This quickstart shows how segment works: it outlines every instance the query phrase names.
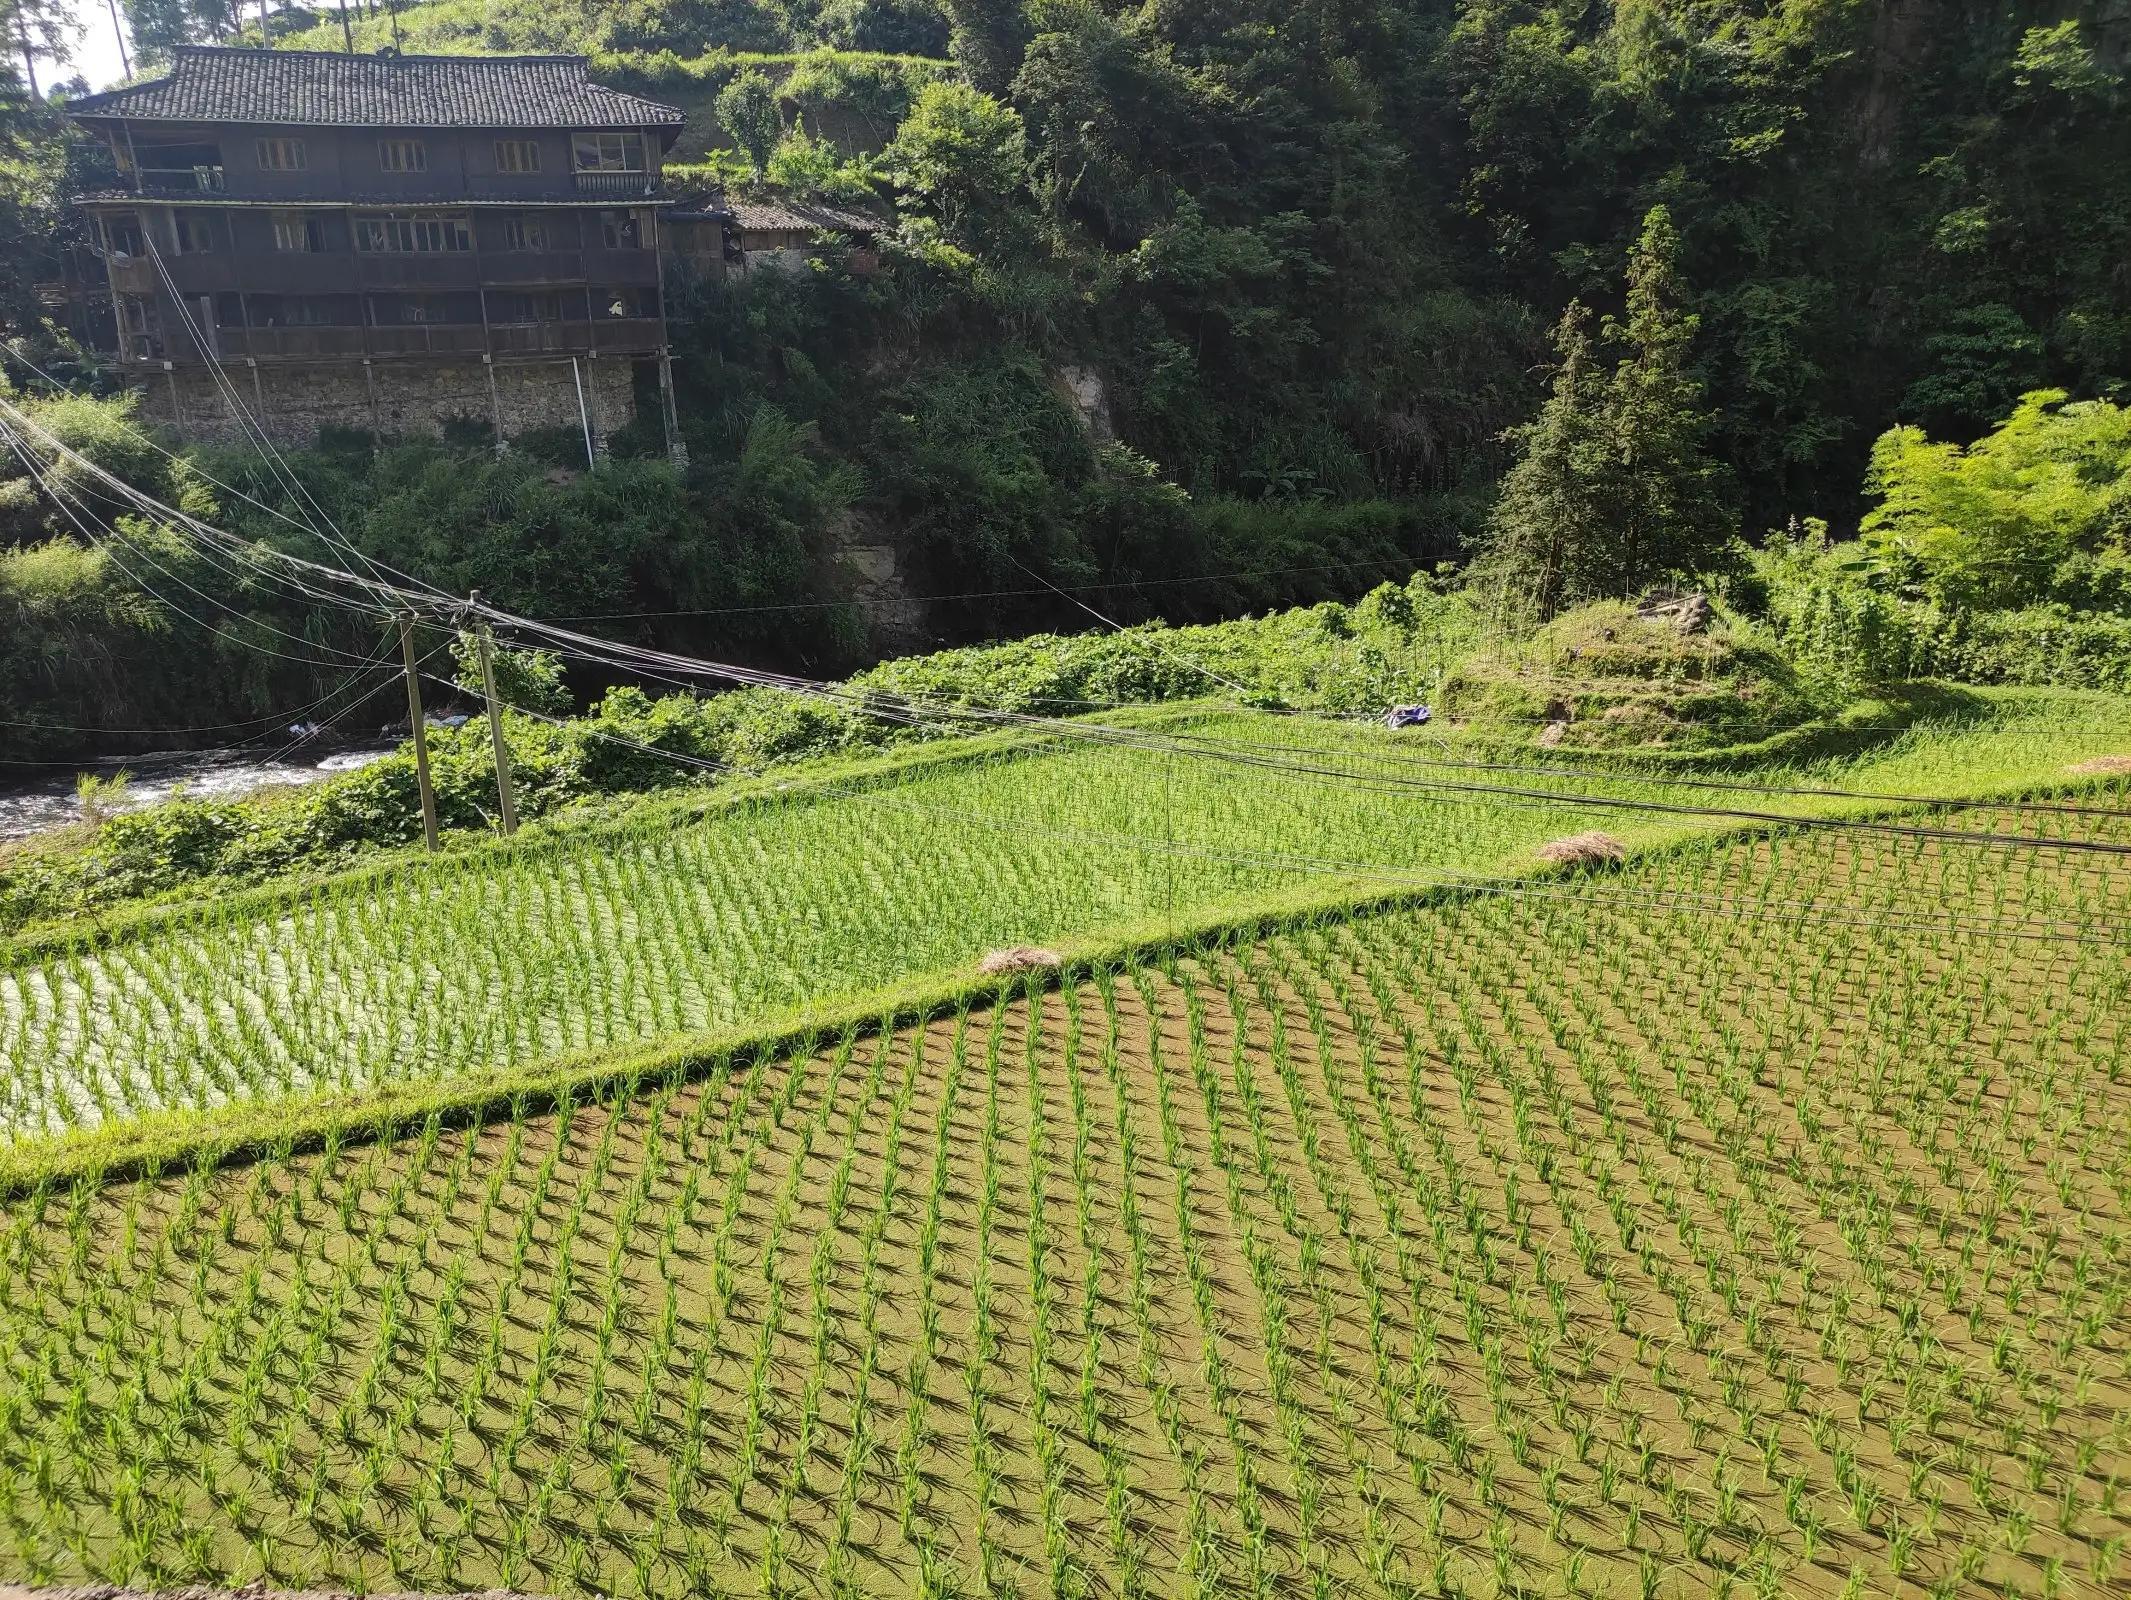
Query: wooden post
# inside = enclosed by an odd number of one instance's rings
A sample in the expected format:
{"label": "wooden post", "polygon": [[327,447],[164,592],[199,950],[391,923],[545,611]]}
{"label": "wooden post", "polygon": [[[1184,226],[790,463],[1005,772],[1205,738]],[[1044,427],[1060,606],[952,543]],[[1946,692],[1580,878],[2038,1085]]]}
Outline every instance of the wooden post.
{"label": "wooden post", "polygon": [[[573,355],[571,361],[583,431],[589,471],[597,471],[597,461],[592,426],[590,422],[579,358]],[[590,315],[589,297],[587,299],[587,315]]]}
{"label": "wooden post", "polygon": [[[476,613],[474,620],[476,645],[492,740],[498,788],[499,812],[502,833],[507,837],[515,833],[516,824],[511,771],[493,668],[493,640],[489,624]],[[470,594],[470,604],[478,609],[482,600],[477,589]]]}
{"label": "wooden post", "polygon": [[439,850],[439,828],[427,748],[426,729],[412,629],[414,619],[411,614],[403,614],[398,622],[403,658],[411,729],[415,751],[417,776],[426,845],[431,853]]}

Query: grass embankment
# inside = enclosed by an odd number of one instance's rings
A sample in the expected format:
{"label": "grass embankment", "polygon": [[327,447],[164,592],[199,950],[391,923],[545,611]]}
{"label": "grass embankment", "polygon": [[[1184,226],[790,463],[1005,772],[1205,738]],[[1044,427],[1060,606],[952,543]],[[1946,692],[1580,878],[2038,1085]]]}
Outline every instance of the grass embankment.
{"label": "grass embankment", "polygon": [[[2131,1227],[2131,1078],[2123,949],[2053,936],[2131,916],[2131,875],[2098,857],[1817,834],[1688,845],[1599,881],[1308,925],[866,1038],[853,1028],[789,1057],[749,1051],[560,1110],[124,1185],[89,1182],[0,1208],[0,1568],[36,1581],[227,1581],[671,1595],[722,1592],[1372,1593],[1679,1593],[2110,1592],[2131,1530]],[[2131,825],[2086,818],[2090,835],[2131,840]]]}
{"label": "grass embankment", "polygon": [[[965,993],[975,958],[997,946],[1030,941],[1107,957],[1228,923],[1531,870],[1534,845],[1597,823],[1641,849],[1738,824],[1733,817],[1586,809],[1578,797],[1827,816],[1887,810],[1884,804],[1810,796],[1732,796],[1689,788],[1668,772],[1518,779],[1417,763],[1450,747],[1350,725],[1207,711],[1196,731],[1326,772],[1287,773],[1144,750],[992,746],[902,753],[881,770],[737,798],[656,804],[623,821],[141,918],[114,932],[89,925],[15,948],[0,971],[0,1114],[15,1136],[10,1173],[97,1163],[216,1137],[266,1144],[331,1123],[481,1106],[725,1040]],[[2092,714],[2093,698],[2005,691],[1980,720],[1904,731],[1867,756],[1757,771],[1764,780],[1956,796],[2048,785],[2079,757],[2124,747],[2122,731],[2089,721],[2044,737],[2032,731],[2051,707]],[[1406,786],[1510,783],[1549,797]]]}

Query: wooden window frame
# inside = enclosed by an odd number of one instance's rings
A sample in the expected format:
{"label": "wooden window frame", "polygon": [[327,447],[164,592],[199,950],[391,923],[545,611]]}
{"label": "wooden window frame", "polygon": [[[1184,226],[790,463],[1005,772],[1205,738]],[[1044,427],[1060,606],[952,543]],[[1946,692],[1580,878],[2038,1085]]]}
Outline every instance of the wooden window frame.
{"label": "wooden window frame", "polygon": [[[383,211],[354,215],[355,242],[358,253],[374,255],[452,255],[469,253],[473,247],[471,222],[463,216]],[[433,228],[438,244],[422,244],[415,241],[429,237]],[[392,241],[381,245],[372,241],[379,239]]]}
{"label": "wooden window frame", "polygon": [[[640,131],[618,132],[581,132],[573,134],[571,139],[573,172],[580,173],[649,174],[649,147]],[[595,160],[589,165],[582,159],[587,141],[591,144]],[[607,159],[606,141],[614,141],[615,161],[611,165]],[[636,165],[628,165],[632,148],[636,159]]]}
{"label": "wooden window frame", "polygon": [[426,139],[394,136],[378,139],[378,157],[381,171],[397,175],[412,175],[425,174],[429,171]]}
{"label": "wooden window frame", "polygon": [[255,142],[255,157],[259,170],[273,172],[302,172],[308,170],[305,139],[293,136],[259,136]]}
{"label": "wooden window frame", "polygon": [[539,175],[543,169],[539,142],[534,139],[497,139],[494,148],[496,171],[503,175]]}
{"label": "wooden window frame", "polygon": [[550,224],[545,218],[506,217],[503,222],[504,251],[508,253],[543,253],[559,248],[550,235]]}

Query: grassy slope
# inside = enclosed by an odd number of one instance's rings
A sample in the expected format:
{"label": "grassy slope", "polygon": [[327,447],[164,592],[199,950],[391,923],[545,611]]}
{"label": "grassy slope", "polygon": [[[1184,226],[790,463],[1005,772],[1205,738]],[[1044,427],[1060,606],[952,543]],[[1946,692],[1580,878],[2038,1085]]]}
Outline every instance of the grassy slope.
{"label": "grassy slope", "polygon": [[[1394,794],[1163,756],[1088,749],[983,762],[945,748],[899,756],[877,790],[859,792],[854,773],[756,802],[647,806],[631,820],[253,897],[233,907],[144,918],[113,945],[56,955],[50,945],[17,950],[0,976],[0,1049],[14,1065],[9,1104],[19,1130],[63,1135],[102,1116],[82,1086],[96,1083],[119,1122],[113,1131],[16,1149],[15,1171],[184,1145],[202,1129],[195,1108],[264,1100],[267,1109],[208,1119],[226,1136],[270,1140],[303,1125],[489,1103],[514,1089],[670,1057],[658,1042],[747,1035],[958,992],[985,948],[1025,939],[1106,951],[1277,911],[1415,891],[1424,883],[1528,867],[1535,842],[1598,824],[1643,847],[1727,825],[1724,818],[1654,816],[1476,795]],[[1919,728],[1860,756],[1759,772],[1762,778],[1952,796],[2049,786],[2080,756],[2125,748],[2124,719],[2096,732],[2097,699],[2023,692],[1984,697],[1989,714],[1959,730]],[[1347,770],[1466,782],[1537,781],[1385,764],[1443,746],[1351,726],[1206,712],[1208,729],[1257,741],[1318,745]],[[1719,807],[1739,799],[1666,785],[1661,776],[1546,786]],[[1757,807],[1799,813],[1882,810],[1865,803],[1771,797]],[[2081,731],[2036,731],[2069,711]],[[300,1119],[282,1104],[313,1102]]]}
{"label": "grassy slope", "polygon": [[[1574,1570],[1588,1593],[1839,1593],[1948,1579],[1960,1590],[2108,1592],[2127,1509],[2103,1488],[2131,1472],[2131,1393],[2120,1307],[2131,1283],[2124,1182],[2131,1104],[2121,949],[2008,937],[2001,925],[2131,915],[2131,877],[2071,858],[1825,836],[1687,846],[1562,901],[1473,900],[1300,928],[885,1036],[707,1063],[573,1112],[100,1189],[0,1210],[0,1468],[11,1482],[0,1575],[49,1581],[242,1579],[429,1590],[487,1585],[653,1595],[799,1589],[836,1575],[884,1597],[993,1584],[1159,1595],[1215,1587],[1365,1594],[1543,1592]],[[1838,894],[1839,916],[1718,918],[1689,895],[1782,906]],[[1956,909],[2001,926],[1948,927]]]}

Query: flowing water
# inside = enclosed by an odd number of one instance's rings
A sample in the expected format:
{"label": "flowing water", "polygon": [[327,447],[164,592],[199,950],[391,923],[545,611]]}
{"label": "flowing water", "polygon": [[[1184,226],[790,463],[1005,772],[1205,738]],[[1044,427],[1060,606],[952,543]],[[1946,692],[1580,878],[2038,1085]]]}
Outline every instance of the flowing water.
{"label": "flowing water", "polygon": [[124,794],[113,803],[115,809],[128,809],[168,799],[181,788],[192,798],[230,798],[270,786],[315,783],[340,772],[356,769],[391,753],[396,745],[380,743],[287,751],[230,750],[166,752],[124,757],[96,758],[47,766],[0,768],[0,839],[20,838],[75,822],[81,814],[75,795],[77,776],[85,772],[107,777],[123,772],[130,776]]}

